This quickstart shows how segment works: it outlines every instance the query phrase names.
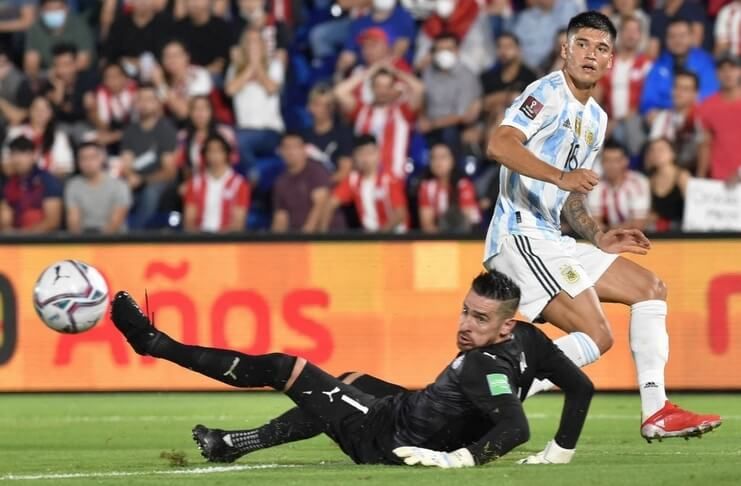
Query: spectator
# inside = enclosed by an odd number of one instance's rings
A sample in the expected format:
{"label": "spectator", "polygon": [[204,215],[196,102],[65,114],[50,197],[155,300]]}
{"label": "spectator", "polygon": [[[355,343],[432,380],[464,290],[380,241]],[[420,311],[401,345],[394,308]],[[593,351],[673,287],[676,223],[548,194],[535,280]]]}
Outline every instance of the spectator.
{"label": "spectator", "polygon": [[682,68],[693,72],[699,77],[699,99],[703,100],[718,91],[718,84],[711,55],[700,48],[691,47],[690,23],[685,20],[678,19],[671,21],[667,29],[667,49],[657,60],[649,72],[645,82],[640,107],[641,113],[650,118],[649,112],[656,109],[671,108],[672,99],[671,94],[675,69]]}
{"label": "spectator", "polygon": [[707,16],[704,7],[694,0],[665,0],[662,7],[655,9],[650,15],[650,41],[648,51],[649,56],[654,60],[663,51],[669,48],[668,43],[668,30],[673,21],[680,19],[684,20],[688,23],[690,47],[701,48],[709,46],[705,41],[710,39],[710,33],[706,31]]}
{"label": "spectator", "polygon": [[646,152],[644,164],[646,169],[650,176],[651,198],[651,205],[652,209],[650,219],[654,231],[680,230],[684,209],[684,202],[687,184],[691,176],[688,171],[677,166],[675,162],[675,153],[670,141],[663,139],[658,139],[649,142]]}
{"label": "spectator", "polygon": [[162,68],[154,68],[152,81],[158,89],[159,95],[164,101],[165,106],[170,114],[177,120],[181,122],[187,119],[189,99],[195,96],[207,96],[211,94],[213,87],[211,76],[205,68],[191,64],[190,57],[184,44],[176,40],[168,42],[162,50]]}
{"label": "spectator", "polygon": [[[611,5],[608,10],[610,19],[613,23],[618,31],[621,32],[624,21],[629,19],[637,21],[639,25],[640,39],[640,43],[637,47],[637,51],[645,54],[648,49],[650,36],[650,17],[640,7],[640,0],[612,0]],[[619,34],[617,42],[621,42]]]}
{"label": "spectator", "polygon": [[698,115],[703,131],[703,142],[699,151],[698,170],[698,176],[733,182],[741,180],[741,136],[739,136],[739,127],[741,127],[741,62],[738,57],[729,55],[718,58],[717,69],[721,87],[720,92],[710,97],[701,104],[698,109]]}
{"label": "spectator", "polygon": [[194,174],[187,184],[184,206],[184,227],[186,231],[198,231],[219,233],[244,230],[250,201],[250,188],[244,177],[233,171],[230,156],[232,148],[227,140],[217,133],[211,133],[203,144],[203,155],[205,162],[205,169]]}
{"label": "spectator", "polygon": [[258,30],[250,29],[244,33],[239,49],[233,52],[232,62],[227,72],[225,91],[233,100],[233,106],[237,124],[237,137],[242,163],[253,165],[259,156],[273,153],[279,142],[284,126],[280,108],[280,91],[283,85],[285,72],[282,62],[278,59],[269,60],[263,39]]}
{"label": "spectator", "polygon": [[201,172],[205,169],[205,153],[203,149],[203,144],[212,134],[217,134],[229,144],[229,159],[232,166],[236,165],[239,161],[239,157],[234,130],[230,126],[217,123],[210,100],[204,96],[198,96],[190,99],[188,120],[185,128],[178,133],[178,148],[176,158],[178,166],[184,169],[186,180],[193,174]]}
{"label": "spectator", "polygon": [[356,139],[353,155],[357,170],[353,172],[335,188],[327,203],[322,220],[321,229],[327,230],[338,207],[344,204],[353,203],[364,230],[368,232],[405,232],[408,227],[407,204],[403,182],[392,175],[381,170],[381,153],[373,135],[363,135]]}
{"label": "spectator", "polygon": [[613,140],[607,140],[603,146],[601,160],[602,172],[600,182],[588,195],[588,203],[591,214],[600,224],[603,230],[622,228],[632,228],[644,230],[647,223],[651,205],[651,192],[648,179],[640,172],[629,170],[629,160],[627,150],[620,144]]}
{"label": "spectator", "polygon": [[2,3],[0,7],[0,50],[7,52],[15,52],[17,47],[16,43],[18,35],[23,35],[35,22],[37,18],[37,0],[10,0]]}
{"label": "spectator", "polygon": [[682,168],[687,169],[692,173],[696,172],[699,144],[701,140],[701,132],[696,112],[698,88],[698,78],[693,72],[682,70],[675,71],[673,94],[673,108],[666,110],[654,110],[649,139],[665,138],[674,144],[677,164]]}
{"label": "spectator", "polygon": [[412,16],[395,0],[373,0],[371,12],[354,20],[350,26],[350,31],[343,49],[339,56],[336,70],[340,73],[347,73],[356,63],[358,58],[360,34],[371,27],[379,27],[385,31],[391,44],[392,58],[400,57],[409,60],[408,56],[410,47],[415,35],[416,28]]}
{"label": "spectator", "polygon": [[176,23],[175,34],[185,45],[194,65],[205,67],[213,76],[222,77],[226,65],[226,57],[232,42],[232,36],[228,25],[224,19],[213,16],[211,10],[211,0],[185,0],[187,17]]}
{"label": "spectator", "polygon": [[332,174],[331,178],[333,183],[337,183],[347,177],[352,169],[352,148],[353,138],[352,129],[339,119],[336,112],[335,102],[331,87],[327,85],[321,84],[314,87],[309,94],[308,110],[312,116],[311,126],[303,134],[309,158],[322,163]]}
{"label": "spectator", "polygon": [[24,136],[20,136],[11,140],[9,144],[9,167],[11,175],[5,184],[3,190],[3,199],[0,205],[0,225],[5,233],[30,234],[48,233],[60,229],[62,210],[62,188],[60,183],[46,171],[36,164],[35,153],[36,149],[32,141]]}
{"label": "spectator", "polygon": [[723,7],[720,11],[715,21],[715,53],[719,55],[727,52],[735,56],[741,56],[741,0],[734,0]]}
{"label": "spectator", "polygon": [[608,135],[625,146],[631,157],[638,156],[644,144],[645,134],[642,119],[638,113],[641,94],[645,79],[652,65],[650,58],[644,53],[640,51],[641,39],[642,38],[639,20],[633,17],[626,17],[622,19],[612,67],[600,81],[598,98],[608,114]]}
{"label": "spectator", "polygon": [[122,180],[114,178],[106,173],[106,156],[104,147],[94,142],[84,142],[78,149],[78,160],[80,175],[74,176],[67,182],[64,193],[64,198],[66,210],[66,225],[69,232],[78,234],[91,232],[109,234],[122,232],[126,230],[126,218],[131,202],[131,193],[129,187]]}
{"label": "spectator", "polygon": [[504,33],[496,39],[496,50],[497,64],[490,70],[481,75],[481,83],[484,93],[483,110],[487,118],[496,117],[503,112],[520,93],[531,83],[537,79],[537,75],[523,63],[519,42],[516,36],[510,33]]}
{"label": "spectator", "polygon": [[475,0],[438,0],[435,4],[435,12],[427,18],[423,24],[417,37],[414,64],[418,72],[426,69],[433,61],[433,45],[438,37],[444,33],[452,33],[460,43],[460,60],[463,65],[472,72],[479,75],[493,64],[494,39],[488,14],[485,8]]}
{"label": "spectator", "polygon": [[[362,9],[363,4],[370,3],[366,0],[340,0],[336,3],[343,9],[343,15],[337,17],[333,17],[313,27],[309,33],[309,40],[311,48],[312,57],[317,60],[333,57],[338,50],[343,46],[345,41],[348,37],[350,28],[353,18],[357,17]],[[325,8],[331,8],[331,4],[335,2],[325,1]]]}
{"label": "spectator", "polygon": [[270,61],[278,58],[285,70],[288,59],[289,35],[288,29],[284,22],[278,20],[267,10],[267,0],[238,0],[239,16],[232,21],[232,44],[238,44],[246,30],[253,29],[259,31],[263,40],[267,56]]}
{"label": "spectator", "polygon": [[31,140],[35,148],[35,157],[40,168],[60,178],[64,177],[74,171],[74,155],[69,138],[64,131],[58,128],[52,107],[48,99],[42,96],[37,96],[32,102],[29,111],[28,123],[13,127],[9,130],[6,140],[12,140],[21,136],[25,137]]}
{"label": "spectator", "polygon": [[482,221],[476,196],[476,192],[472,182],[457,170],[453,152],[446,144],[436,144],[430,148],[430,162],[427,175],[420,185],[418,192],[419,218],[421,230],[428,233],[446,232],[468,232]]}
{"label": "spectator", "polygon": [[[273,190],[273,213],[272,231],[282,233],[288,231],[308,233],[314,233],[319,230],[322,216],[322,212],[327,202],[331,185],[329,172],[319,163],[308,158],[304,140],[300,134],[293,132],[287,132],[282,138],[279,151],[286,165],[286,171],[278,177]],[[340,222],[334,217],[331,221],[330,229],[335,230],[341,227]]]}
{"label": "spectator", "polygon": [[111,27],[110,32],[102,45],[102,55],[108,63],[121,63],[129,76],[135,77],[141,74],[145,78],[149,76],[147,64],[151,65],[153,59],[159,55],[166,42],[170,39],[174,26],[172,17],[167,12],[159,12],[153,0],[131,0],[130,5],[130,12],[119,11]]}
{"label": "spectator", "polygon": [[136,121],[129,124],[124,131],[121,143],[121,157],[122,175],[134,194],[134,206],[129,218],[129,227],[137,230],[144,229],[158,210],[162,196],[173,183],[177,174],[175,155],[177,132],[172,122],[163,115],[163,108],[154,85],[144,85],[138,87],[135,104],[138,117]]}
{"label": "spectator", "polygon": [[565,29],[560,29],[556,35],[552,42],[552,50],[544,62],[540,67],[540,72],[549,73],[561,70],[563,69],[565,60],[562,55],[562,50],[568,41],[567,30]]}
{"label": "spectator", "polygon": [[454,148],[455,154],[460,152],[462,130],[473,124],[479,118],[480,106],[479,99],[482,93],[481,86],[477,75],[464,65],[459,55],[458,40],[453,33],[441,33],[435,40],[433,51],[433,64],[427,67],[421,76],[426,90],[425,110],[418,123],[419,132],[427,136],[428,142],[441,141]]}
{"label": "spectator", "polygon": [[76,60],[80,70],[86,70],[95,64],[95,45],[91,30],[85,22],[76,13],[69,11],[67,0],[40,0],[40,17],[28,31],[26,35],[26,43],[24,55],[24,72],[34,81],[39,80],[43,70],[49,68],[52,63],[52,50],[54,45],[61,43],[73,44],[77,48],[78,54]]}
{"label": "spectator", "polygon": [[0,46],[0,138],[4,139],[4,136],[9,126],[20,124],[28,116],[28,109],[32,100],[32,93],[28,81],[20,70],[14,65],[8,52]]}
{"label": "spectator", "polygon": [[[406,163],[409,139],[415,117],[422,106],[424,95],[424,85],[415,77],[394,68],[387,64],[377,64],[361,74],[352,77],[335,86],[335,94],[343,111],[354,123],[354,131],[356,135],[367,134],[373,135],[379,143],[383,171],[403,180],[406,176]],[[366,79],[370,79],[372,84],[373,98],[372,103],[365,103],[358,99],[354,92]],[[396,85],[397,79],[409,86],[409,94],[406,99],[401,97]]]}
{"label": "spectator", "polygon": [[528,66],[536,70],[545,63],[554,46],[554,41],[559,31],[566,28],[571,17],[585,9],[582,1],[576,0],[532,0],[529,7],[519,13],[515,21],[513,32],[519,40],[522,50],[522,56]]}
{"label": "spectator", "polygon": [[74,141],[81,140],[83,134],[89,131],[90,126],[87,122],[88,109],[92,108],[93,101],[90,92],[94,90],[94,85],[90,77],[80,72],[77,60],[77,48],[71,44],[56,44],[53,49],[53,64],[48,74],[48,78],[43,84],[41,90],[51,102],[54,109],[56,121],[60,124],[60,128],[70,135]]}
{"label": "spectator", "polygon": [[102,84],[97,87],[92,97],[90,112],[90,116],[96,131],[96,141],[105,146],[113,153],[119,153],[119,145],[123,132],[123,128],[129,123],[133,110],[136,91],[136,83],[128,77],[122,66],[116,62],[105,66],[102,73]]}

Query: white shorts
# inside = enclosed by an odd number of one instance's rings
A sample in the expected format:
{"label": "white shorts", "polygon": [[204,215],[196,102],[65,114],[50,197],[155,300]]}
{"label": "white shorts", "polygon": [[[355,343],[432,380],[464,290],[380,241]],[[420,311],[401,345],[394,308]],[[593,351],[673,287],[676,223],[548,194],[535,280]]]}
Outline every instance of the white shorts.
{"label": "white shorts", "polygon": [[594,285],[619,255],[606,253],[591,244],[577,243],[573,238],[563,237],[559,240],[534,239],[521,235],[511,235],[506,237],[498,254],[492,257],[484,263],[485,268],[496,270],[505,274],[518,284],[521,290],[520,313],[531,322],[537,320],[548,303],[562,290],[572,298]]}

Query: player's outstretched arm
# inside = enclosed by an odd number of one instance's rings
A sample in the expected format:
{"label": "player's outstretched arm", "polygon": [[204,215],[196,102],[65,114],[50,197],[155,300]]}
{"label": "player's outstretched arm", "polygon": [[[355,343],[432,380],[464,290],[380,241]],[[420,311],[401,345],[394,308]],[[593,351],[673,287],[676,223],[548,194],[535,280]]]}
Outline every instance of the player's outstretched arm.
{"label": "player's outstretched arm", "polygon": [[600,179],[595,172],[585,169],[577,169],[569,172],[563,171],[541,160],[525,147],[526,134],[514,126],[502,125],[495,129],[489,140],[487,148],[487,157],[497,161],[506,167],[525,176],[553,184],[566,191],[586,194],[594,188]]}
{"label": "player's outstretched arm", "polygon": [[572,192],[567,199],[562,212],[564,217],[573,230],[579,235],[607,253],[621,253],[626,252],[638,254],[646,254],[651,247],[650,240],[638,229],[614,229],[606,232],[602,232],[598,223],[589,213],[585,195]]}

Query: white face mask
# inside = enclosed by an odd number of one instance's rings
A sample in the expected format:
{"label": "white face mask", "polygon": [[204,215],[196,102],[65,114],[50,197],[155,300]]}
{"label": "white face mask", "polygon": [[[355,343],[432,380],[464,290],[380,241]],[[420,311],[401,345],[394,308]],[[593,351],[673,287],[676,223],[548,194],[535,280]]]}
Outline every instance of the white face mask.
{"label": "white face mask", "polygon": [[448,50],[442,50],[434,53],[434,60],[437,67],[443,70],[449,70],[453,68],[457,62],[457,54],[452,51]]}
{"label": "white face mask", "polygon": [[435,12],[436,10],[437,15],[444,19],[448,19],[455,9],[456,4],[456,0],[437,0],[435,7]]}
{"label": "white face mask", "polygon": [[393,9],[396,5],[396,0],[373,0],[373,6],[374,10],[389,11]]}

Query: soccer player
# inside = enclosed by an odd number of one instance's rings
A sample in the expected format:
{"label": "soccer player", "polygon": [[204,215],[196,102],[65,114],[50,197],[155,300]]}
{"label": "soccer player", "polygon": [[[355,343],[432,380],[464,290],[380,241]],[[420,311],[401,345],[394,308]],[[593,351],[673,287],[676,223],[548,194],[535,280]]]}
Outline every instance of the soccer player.
{"label": "soccer player", "polygon": [[[607,17],[597,12],[584,12],[571,19],[561,54],[565,61],[563,70],[551,73],[529,85],[508,109],[502,122],[492,133],[487,147],[488,155],[501,163],[500,193],[486,239],[484,266],[508,274],[522,289],[521,313],[529,320],[544,319],[570,334],[557,340],[556,344],[580,367],[594,362],[613,345],[610,327],[599,301],[621,303],[631,307],[630,344],[636,366],[642,406],[641,435],[646,439],[700,435],[720,425],[721,419],[716,415],[698,415],[681,409],[666,399],[664,372],[668,354],[666,287],[656,275],[630,260],[616,255],[623,252],[646,254],[652,245],[638,229],[618,229],[602,232],[586,208],[586,195],[598,182],[598,176],[591,169],[603,143],[607,122],[606,114],[591,96],[593,88],[612,63],[615,28]],[[570,227],[591,244],[579,244],[560,233],[561,210]],[[530,393],[551,387],[549,382],[536,382]]]}
{"label": "soccer player", "polygon": [[[537,463],[568,463],[573,456],[593,392],[592,382],[543,333],[530,324],[513,320],[520,298],[520,290],[509,278],[498,272],[488,272],[475,277],[463,302],[457,333],[458,354],[433,383],[421,391],[399,393],[377,398],[328,374],[304,359],[279,353],[254,356],[232,351],[181,344],[155,328],[127,292],[117,292],[111,307],[112,320],[137,353],[167,360],[232,386],[247,388],[268,386],[283,392],[294,401],[300,410],[322,424],[326,433],[357,463],[419,464],[444,468],[474,466],[496,459],[529,439],[529,428],[521,402],[533,380],[548,378],[565,390],[566,397],[559,430],[543,451],[528,460]],[[233,445],[241,440],[234,437]]]}

